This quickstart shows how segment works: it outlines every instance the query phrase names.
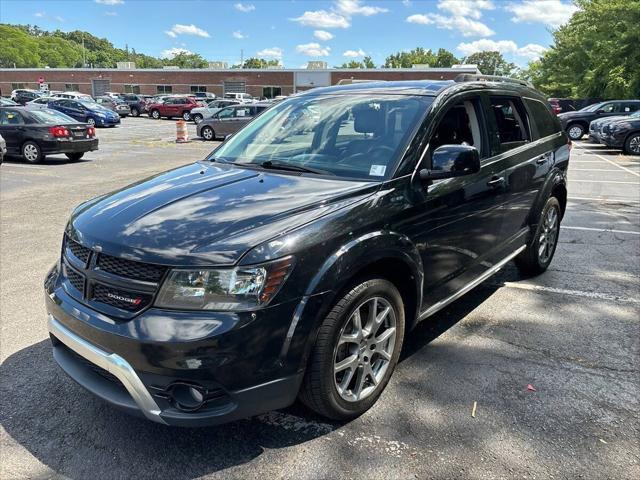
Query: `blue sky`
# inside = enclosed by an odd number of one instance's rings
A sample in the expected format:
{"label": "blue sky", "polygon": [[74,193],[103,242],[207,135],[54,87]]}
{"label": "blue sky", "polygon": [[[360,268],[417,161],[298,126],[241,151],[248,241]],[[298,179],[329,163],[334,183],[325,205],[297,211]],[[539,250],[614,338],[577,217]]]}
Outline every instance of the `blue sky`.
{"label": "blue sky", "polygon": [[328,1],[286,0],[271,1],[265,0],[221,1],[201,0],[0,0],[0,23],[33,24],[47,30],[86,30],[99,37],[106,37],[117,47],[124,48],[126,44],[139,52],[157,56],[170,56],[181,49],[198,53],[207,59],[237,63],[243,50],[245,58],[255,56],[278,59],[288,68],[299,68],[311,60],[325,60],[331,67],[369,54],[379,66],[388,54],[420,46],[433,49],[447,48],[461,58],[479,50],[499,50],[511,61],[523,66],[544,51],[552,41],[551,31],[568,20],[575,9],[570,0],[335,0]]}

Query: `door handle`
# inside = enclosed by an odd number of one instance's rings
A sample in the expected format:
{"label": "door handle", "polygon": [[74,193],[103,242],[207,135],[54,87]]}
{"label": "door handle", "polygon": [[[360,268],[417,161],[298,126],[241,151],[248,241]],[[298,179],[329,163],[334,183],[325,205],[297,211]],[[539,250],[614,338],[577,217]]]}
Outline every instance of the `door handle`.
{"label": "door handle", "polygon": [[488,186],[495,187],[499,186],[505,182],[505,179],[502,177],[495,177],[490,180],[487,183]]}
{"label": "door handle", "polygon": [[547,159],[548,158],[546,154],[544,155],[542,155],[536,159],[536,164],[540,165],[541,164],[545,163]]}

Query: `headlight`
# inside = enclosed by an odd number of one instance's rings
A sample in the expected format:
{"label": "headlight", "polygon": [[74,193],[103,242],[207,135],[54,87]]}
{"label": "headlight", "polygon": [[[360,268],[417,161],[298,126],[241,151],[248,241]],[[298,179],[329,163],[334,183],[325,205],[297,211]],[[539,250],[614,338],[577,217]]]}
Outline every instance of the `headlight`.
{"label": "headlight", "polygon": [[177,309],[196,310],[251,310],[267,304],[276,294],[288,276],[293,265],[293,256],[285,258],[256,267],[239,267],[231,269],[176,269],[171,271],[162,286],[155,303],[156,307]]}

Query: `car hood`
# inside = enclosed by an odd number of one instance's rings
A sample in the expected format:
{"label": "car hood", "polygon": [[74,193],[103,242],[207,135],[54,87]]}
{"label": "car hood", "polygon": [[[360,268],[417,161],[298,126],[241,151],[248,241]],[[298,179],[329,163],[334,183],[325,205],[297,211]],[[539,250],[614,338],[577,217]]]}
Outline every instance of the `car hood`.
{"label": "car hood", "polygon": [[170,171],[82,204],[74,210],[67,229],[67,234],[95,250],[129,259],[175,266],[204,265],[227,265],[235,263],[250,249],[308,222],[374,193],[378,187],[378,183],[337,180],[306,176],[279,174],[215,163],[201,162]]}

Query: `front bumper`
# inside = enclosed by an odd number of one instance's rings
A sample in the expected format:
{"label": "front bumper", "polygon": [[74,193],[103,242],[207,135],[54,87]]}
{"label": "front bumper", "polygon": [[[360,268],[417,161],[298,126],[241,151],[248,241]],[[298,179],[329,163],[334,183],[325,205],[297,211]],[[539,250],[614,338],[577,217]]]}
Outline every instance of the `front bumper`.
{"label": "front bumper", "polygon": [[622,132],[614,133],[603,132],[600,138],[601,143],[609,147],[614,148],[623,148],[625,139],[626,132]]}
{"label": "front bumper", "polygon": [[[304,345],[309,337],[310,319],[301,322],[293,338],[289,337],[290,323],[299,304],[298,300],[266,308],[255,313],[207,312],[172,312],[151,308],[128,320],[114,319],[93,310],[68,295],[57,274],[52,271],[45,285],[45,299],[54,357],[61,368],[79,384],[103,400],[126,412],[168,425],[191,426],[215,425],[289,406],[295,401],[304,373]],[[172,395],[177,385],[197,386],[203,392],[206,402],[195,411],[185,411]],[[310,312],[320,310],[324,294],[306,298]],[[292,347],[283,355],[283,346],[288,340]]]}
{"label": "front bumper", "polygon": [[95,121],[96,126],[114,126],[120,124],[121,122],[120,116],[118,116],[114,118],[113,117],[107,118],[96,118]]}

